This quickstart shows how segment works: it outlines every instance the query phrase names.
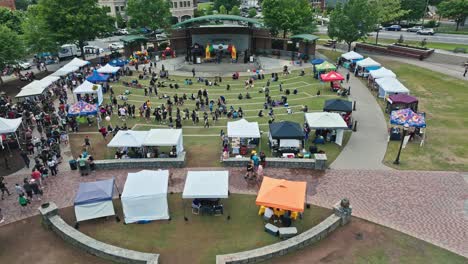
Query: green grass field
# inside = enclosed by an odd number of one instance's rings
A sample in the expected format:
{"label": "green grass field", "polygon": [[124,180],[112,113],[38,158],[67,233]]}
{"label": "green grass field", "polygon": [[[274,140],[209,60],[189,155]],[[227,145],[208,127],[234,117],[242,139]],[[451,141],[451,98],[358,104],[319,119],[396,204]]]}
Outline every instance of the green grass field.
{"label": "green grass field", "polygon": [[[253,88],[246,90],[244,83],[247,77],[241,77],[239,81],[228,78],[224,78],[220,85],[207,87],[204,83],[197,83],[195,79],[194,85],[184,85],[185,77],[171,76],[172,81],[165,82],[167,85],[176,83],[180,84],[180,89],[159,88],[159,96],[166,95],[171,97],[177,94],[180,98],[184,93],[189,97],[192,93],[196,95],[199,89],[207,89],[210,100],[216,100],[221,96],[225,96],[228,107],[232,106],[236,110],[241,107],[244,113],[244,117],[249,121],[258,122],[262,132],[262,139],[261,150],[270,154],[267,142],[268,122],[268,110],[262,109],[265,98],[264,94],[259,92],[266,84],[267,80],[256,81]],[[272,82],[270,86],[270,96],[275,100],[279,100],[288,88],[291,93],[288,97],[288,102],[294,113],[288,115],[286,107],[274,107],[275,121],[287,120],[297,122],[302,125],[304,121],[304,114],[300,109],[307,104],[309,111],[322,111],[324,102],[329,99],[337,98],[337,95],[330,91],[328,84],[320,83],[311,76],[311,70],[307,69],[306,76],[299,76],[298,72],[294,72],[288,76],[280,76],[279,82]],[[215,124],[209,116],[210,128],[203,128],[203,113],[201,109],[198,113],[201,123],[193,124],[191,120],[183,120],[184,144],[188,154],[188,164],[195,166],[219,166],[220,147],[220,130],[226,131],[227,122],[231,121],[223,115]],[[156,123],[153,115],[149,121],[139,116],[138,109],[146,100],[150,100],[152,109],[166,103],[167,99],[159,98],[155,96],[145,98],[143,89],[123,87],[122,81],[130,82],[138,77],[134,76],[128,77],[122,77],[120,81],[111,85],[117,96],[127,89],[131,91],[127,103],[136,105],[137,117],[124,120],[119,119],[117,115],[113,115],[110,123],[114,126],[126,124],[129,128],[140,130],[147,130],[153,128],[167,128],[168,124],[160,124]],[[342,148],[332,142],[318,147],[327,153],[329,164],[336,158]],[[97,159],[104,158],[112,158],[114,150],[96,149],[94,154]],[[179,106],[181,111],[187,108],[191,111],[195,108],[195,101],[187,100],[183,106]],[[96,132],[96,126],[81,125],[80,132]],[[71,141],[82,145],[84,134],[71,136]],[[241,92],[244,97],[248,91],[252,99],[239,100],[238,96]],[[138,81],[145,87],[149,87],[149,80]],[[345,134],[343,148],[350,136],[350,131]],[[104,104],[110,102],[110,93],[105,95]],[[101,136],[95,135],[97,142],[104,142]],[[283,92],[279,92],[279,83],[283,83]],[[260,110],[264,111],[264,117],[257,116]],[[297,95],[291,94],[295,88],[299,91]],[[230,90],[225,89],[227,84],[231,86]],[[317,97],[317,91],[321,91],[321,95]],[[173,111],[175,120],[176,106]],[[101,125],[108,125],[105,120]],[[80,154],[78,149],[74,154]],[[124,101],[118,100],[119,105]],[[205,110],[209,113],[208,106]],[[307,142],[306,147],[311,143]]]}

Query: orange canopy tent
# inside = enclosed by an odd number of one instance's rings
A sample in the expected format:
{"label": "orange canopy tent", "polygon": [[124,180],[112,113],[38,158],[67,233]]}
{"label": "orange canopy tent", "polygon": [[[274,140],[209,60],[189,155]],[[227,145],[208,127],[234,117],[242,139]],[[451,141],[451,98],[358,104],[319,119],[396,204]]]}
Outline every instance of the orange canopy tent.
{"label": "orange canopy tent", "polygon": [[306,182],[290,181],[282,179],[276,179],[268,177],[263,177],[262,185],[261,186],[256,200],[256,204],[261,206],[277,208],[285,210],[290,210],[296,212],[303,212],[304,208],[306,191]]}

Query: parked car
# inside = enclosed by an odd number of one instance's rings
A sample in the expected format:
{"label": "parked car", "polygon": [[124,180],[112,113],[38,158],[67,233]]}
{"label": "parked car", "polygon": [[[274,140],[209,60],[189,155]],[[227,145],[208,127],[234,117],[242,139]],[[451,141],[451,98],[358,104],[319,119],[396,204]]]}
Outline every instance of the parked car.
{"label": "parked car", "polygon": [[113,43],[111,43],[109,44],[109,48],[111,51],[123,49],[124,47],[125,46],[121,43],[117,42]]}
{"label": "parked car", "polygon": [[[66,58],[75,57],[79,57],[83,54],[81,54],[81,50],[79,48],[76,44],[65,44],[61,46],[58,55],[59,59],[62,60]],[[84,45],[88,45],[87,41],[86,43],[85,41]]]}
{"label": "parked car", "polygon": [[127,35],[130,33],[126,30],[128,29],[118,29],[117,32],[121,35]]}
{"label": "parked car", "polygon": [[96,46],[87,45],[89,46],[84,46],[84,50],[85,54],[96,54],[99,50],[99,53],[103,53],[104,51],[105,50]]}
{"label": "parked car", "polygon": [[16,63],[22,71],[23,70],[27,70],[31,68],[31,64],[29,62],[25,61],[17,61]]}
{"label": "parked car", "polygon": [[388,27],[385,29],[388,31],[401,31],[401,26],[399,25],[392,25]]}
{"label": "parked car", "polygon": [[423,26],[414,26],[412,27],[407,29],[407,32],[417,32],[424,29]]}
{"label": "parked car", "polygon": [[433,35],[435,34],[434,29],[430,28],[425,28],[427,29],[422,29],[418,31],[417,30],[417,34],[422,35]]}

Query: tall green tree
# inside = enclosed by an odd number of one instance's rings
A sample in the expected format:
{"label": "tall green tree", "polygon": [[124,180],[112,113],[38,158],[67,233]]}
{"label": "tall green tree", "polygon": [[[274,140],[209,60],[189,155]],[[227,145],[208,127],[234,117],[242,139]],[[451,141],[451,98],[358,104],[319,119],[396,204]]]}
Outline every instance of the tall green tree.
{"label": "tall green tree", "polygon": [[12,65],[16,63],[16,60],[22,59],[25,55],[23,42],[18,33],[14,31],[5,25],[0,25],[0,84],[3,84],[2,73],[4,68],[8,65]]}
{"label": "tall green tree", "polygon": [[[377,13],[377,23],[382,24],[388,23],[394,21],[403,16],[407,14],[409,11],[401,9],[401,4],[400,0],[371,0],[371,4],[375,9]],[[377,30],[376,39],[376,44],[378,44],[379,32],[379,30]]]}
{"label": "tall green tree", "polygon": [[222,4],[219,8],[219,14],[227,14],[227,10],[225,6],[223,5]]}
{"label": "tall green tree", "polygon": [[238,6],[233,6],[231,10],[229,12],[230,15],[234,15],[239,16],[240,14],[240,10]]}
{"label": "tall green tree", "polygon": [[162,28],[167,29],[171,24],[171,14],[169,9],[170,5],[169,1],[165,0],[128,0],[127,5],[127,15],[130,17],[129,21],[129,25],[134,28],[141,27],[145,27],[154,30]]}
{"label": "tall green tree", "polygon": [[37,5],[30,5],[26,16],[22,24],[23,33],[23,39],[27,48],[29,52],[35,53],[48,52],[56,52],[59,47],[58,42],[55,40],[53,32],[50,31],[44,19],[41,18],[39,12]]}
{"label": "tall green tree", "polygon": [[407,13],[400,17],[400,19],[403,19],[409,21],[413,21],[421,19],[425,13],[426,5],[426,1],[428,0],[401,0],[401,9],[409,11]]}
{"label": "tall green tree", "polygon": [[241,2],[240,0],[214,0],[214,10],[220,10],[220,7],[223,6],[228,10],[230,10],[235,6],[240,6]]}
{"label": "tall green tree", "polygon": [[20,34],[22,33],[21,24],[24,18],[24,12],[22,11],[15,10],[11,10],[8,8],[4,7],[0,7],[0,25],[4,25],[16,32]]}
{"label": "tall green tree", "polygon": [[83,59],[85,55],[83,47],[85,46],[86,41],[92,40],[104,33],[112,32],[114,29],[114,19],[107,15],[106,9],[99,6],[96,0],[39,0],[38,5],[38,18],[44,21],[46,27],[49,31],[54,40],[60,44],[71,43],[76,43],[79,47],[82,53]]}
{"label": "tall green tree", "polygon": [[376,8],[367,0],[351,0],[344,5],[338,4],[332,12],[330,16],[330,21],[328,27],[328,35],[333,39],[335,38],[339,41],[344,41],[348,46],[348,51],[350,51],[352,43],[361,39],[366,39],[369,33],[373,31],[377,21],[378,21]]}
{"label": "tall green tree", "polygon": [[257,14],[257,10],[254,8],[250,8],[248,12],[248,16],[251,18],[255,17]]}
{"label": "tall green tree", "polygon": [[126,22],[127,22],[122,16],[119,11],[118,13],[117,11],[116,15],[116,19],[115,17],[116,21],[117,27],[121,29],[126,27]]}
{"label": "tall green tree", "polygon": [[456,23],[456,31],[460,30],[459,29],[459,26],[463,23],[468,16],[468,0],[445,0],[438,5],[438,10],[441,15],[445,17],[454,19]]}
{"label": "tall green tree", "polygon": [[292,1],[288,0],[264,0],[262,3],[262,13],[264,16],[264,22],[270,29],[272,33],[276,35],[281,31],[283,32],[283,36],[285,39],[289,32],[296,33],[312,33],[315,29],[315,25],[312,10],[308,0],[296,0]]}

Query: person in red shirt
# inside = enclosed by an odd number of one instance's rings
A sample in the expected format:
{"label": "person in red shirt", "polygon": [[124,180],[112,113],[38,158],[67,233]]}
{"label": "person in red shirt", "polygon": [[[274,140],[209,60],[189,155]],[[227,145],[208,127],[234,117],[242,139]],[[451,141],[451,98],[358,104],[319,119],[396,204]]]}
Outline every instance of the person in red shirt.
{"label": "person in red shirt", "polygon": [[41,172],[39,170],[35,169],[32,170],[31,178],[35,180],[40,186],[41,184]]}

